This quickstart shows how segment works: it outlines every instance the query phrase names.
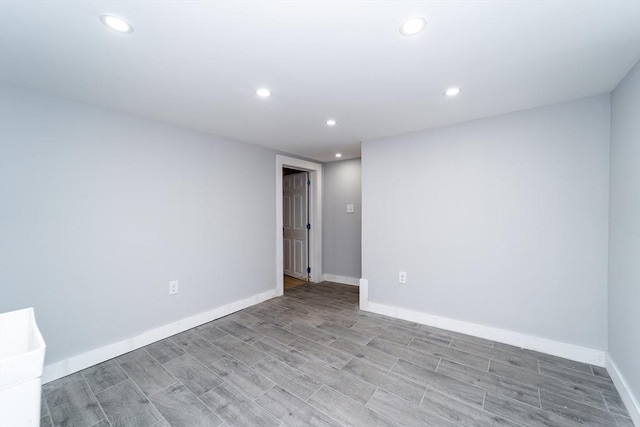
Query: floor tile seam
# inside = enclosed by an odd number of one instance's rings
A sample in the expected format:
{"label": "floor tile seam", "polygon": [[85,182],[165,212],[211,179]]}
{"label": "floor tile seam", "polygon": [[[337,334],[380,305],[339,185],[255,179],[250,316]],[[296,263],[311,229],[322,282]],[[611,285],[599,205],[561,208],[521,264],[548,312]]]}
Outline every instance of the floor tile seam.
{"label": "floor tile seam", "polygon": [[[591,374],[578,370],[572,368],[558,363],[552,362],[546,360],[536,359],[538,362],[547,364],[559,368],[564,369],[569,371],[580,375],[584,375],[588,377],[591,377],[613,384],[613,380],[609,377],[609,378],[602,376]],[[592,365],[588,365],[591,369],[593,373]]]}
{"label": "floor tile seam", "polygon": [[333,421],[338,425],[342,426],[347,427],[329,414],[328,414],[321,409],[316,406],[311,402],[309,400],[323,388],[321,387],[328,387],[337,392],[341,394],[343,394],[328,385],[321,382],[322,386],[317,390],[310,396],[305,401],[309,406],[323,414]]}
{"label": "floor tile seam", "polygon": [[[420,355],[423,355],[427,357],[438,358],[437,367],[442,359],[442,356],[438,356],[434,354],[430,353],[414,348],[406,346],[378,337],[378,339],[383,340],[389,343],[393,346],[393,345],[397,345],[404,348],[410,352],[414,352]],[[398,356],[387,352],[383,350],[380,350],[372,346],[369,346],[370,342],[366,346],[395,358],[400,359],[404,359],[402,360],[409,361],[403,356]],[[414,361],[410,363],[415,363]],[[430,368],[424,367],[428,369]]]}
{"label": "floor tile seam", "polygon": [[[612,414],[619,415],[628,418],[630,418],[630,416],[627,410],[626,409],[626,405],[624,408],[626,413],[627,414],[621,414],[617,412],[611,410],[611,408],[609,405],[605,396],[606,393],[602,391],[600,391],[600,393],[602,396],[606,407],[608,412],[609,412]],[[624,407],[624,402],[623,401],[623,405]]]}
{"label": "floor tile seam", "polygon": [[[221,347],[213,341],[212,345],[217,349],[223,353],[223,356],[217,359],[210,364],[212,365],[220,360],[226,356],[250,366],[264,359],[264,358],[269,355],[265,352],[257,348],[252,345],[253,343],[249,344],[242,342],[242,343],[263,354],[262,358],[250,365],[240,360],[225,349]],[[233,343],[232,346],[236,346]],[[194,357],[193,355],[190,356]]]}
{"label": "floor tile seam", "polygon": [[[438,373],[463,383],[482,389],[486,392],[490,392],[495,393],[508,398],[515,400],[533,407],[536,407],[520,400],[507,396],[502,392],[500,390],[505,388],[501,386],[496,384],[488,383],[485,385],[491,385],[493,389],[491,390],[485,386],[478,385],[476,382],[469,382],[456,378],[439,371],[435,371]],[[509,378],[499,376],[492,374],[488,374],[497,377],[501,380],[506,380],[511,382],[515,382],[517,386],[524,386],[536,392],[540,395],[540,388],[533,386],[529,384],[520,383]],[[484,373],[483,371],[479,371],[477,372]],[[537,409],[541,409],[541,405],[540,407]]]}
{"label": "floor tile seam", "polygon": [[[456,397],[451,396],[438,390],[433,390],[437,392],[443,394],[448,397],[457,401],[466,406],[477,409],[491,416],[496,416],[500,418],[504,419],[518,426],[525,427],[530,427],[525,424],[523,424],[508,417],[503,414],[499,414],[485,409],[485,404],[487,395],[490,391],[484,388],[484,393],[483,398],[482,407],[478,408]],[[499,395],[503,397],[531,407],[532,408],[547,412],[549,412],[541,408],[538,408],[534,406],[503,395],[500,393],[493,391],[491,392]]]}
{"label": "floor tile seam", "polygon": [[[346,395],[340,391],[326,384],[323,384],[323,387],[328,387],[333,391],[341,395],[345,399],[352,402],[356,405],[359,405],[369,410],[382,417],[383,419],[388,420],[395,424],[390,418],[383,414],[381,414],[377,411],[367,406],[366,402],[364,404],[357,401]],[[314,408],[319,409],[318,407],[314,405],[311,401],[310,403]],[[343,425],[342,423],[338,422],[338,424]],[[376,391],[378,388],[376,385]],[[375,392],[372,393],[372,397]],[[372,398],[370,396],[369,400]]]}
{"label": "floor tile seam", "polygon": [[223,424],[228,424],[223,416],[216,411],[210,407],[202,400],[200,396],[218,388],[225,384],[230,387],[237,391],[241,394],[247,398],[247,400],[259,406],[272,415],[276,419],[279,421],[281,420],[257,402],[255,401],[263,396],[270,390],[278,385],[275,381],[271,381],[275,384],[261,394],[255,399],[245,393],[242,389],[228,381],[224,381],[224,382],[209,390],[205,392],[201,393],[197,395],[192,392],[201,403],[208,409],[222,420]]}
{"label": "floor tile seam", "polygon": [[[154,360],[162,366],[165,370],[171,374],[171,372],[164,365],[184,355],[188,356],[199,364],[205,367],[206,367],[206,365],[191,354],[185,351],[180,355],[173,358],[163,363],[147,350],[147,351]],[[146,345],[145,347],[142,348],[146,348]]]}
{"label": "floor tile seam", "polygon": [[[508,364],[509,360],[501,359],[495,355],[491,355],[474,352],[470,349],[463,349],[456,347],[450,347],[453,349],[461,351],[466,352],[473,355],[491,360],[501,361]],[[503,353],[507,353],[503,356],[511,357],[515,360],[519,360],[531,362],[535,363],[537,368],[538,364],[537,365],[538,359],[524,357],[516,355],[510,353],[502,352]],[[498,350],[495,351],[500,352],[502,351]]]}
{"label": "floor tile seam", "polygon": [[[601,378],[606,379],[606,377],[602,377],[595,374],[593,370],[593,365],[576,361],[572,361],[580,364],[586,365],[590,368],[591,374],[563,365],[563,364],[541,359],[535,356],[523,355],[514,350],[502,349],[501,351],[528,359],[532,359],[538,362],[542,362],[573,371],[573,372],[580,373],[593,376],[597,378]],[[524,350],[530,350],[525,348],[518,348]],[[535,351],[534,349],[529,351]],[[571,359],[565,359],[571,361]],[[552,354],[548,356],[553,356]]]}
{"label": "floor tile seam", "polygon": [[[524,427],[530,427],[530,426],[517,421],[504,414],[499,414],[495,412],[483,408],[482,411],[490,415],[491,416],[496,416],[512,423],[517,426]],[[545,412],[551,412],[540,408],[536,408],[538,409]],[[565,417],[561,417],[570,421],[572,421]],[[555,414],[559,416],[561,415],[557,414]]]}
{"label": "floor tile seam", "polygon": [[49,413],[45,415],[43,415],[40,417],[40,421],[42,421],[42,418],[48,417],[49,421],[51,426],[54,426],[53,420],[50,413]]}
{"label": "floor tile seam", "polygon": [[[301,323],[306,326],[314,330],[314,332],[317,332],[327,336],[327,338],[330,338],[336,340],[331,335],[321,330],[316,327],[306,323],[302,321]],[[283,327],[284,331],[290,332],[299,336],[300,337],[305,338],[311,341],[318,342],[314,340],[305,336],[299,334],[299,333],[286,328],[287,327]]]}
{"label": "floor tile seam", "polygon": [[[303,372],[297,368],[287,364],[271,356],[270,357],[277,362],[281,363],[291,369],[295,370],[299,374],[305,377],[309,377],[314,381],[322,385],[317,389],[321,388],[324,383],[318,380],[314,377]],[[265,374],[257,371],[256,372],[265,377],[275,384],[278,385],[302,400],[306,400],[302,396],[298,396],[294,391],[290,390]],[[261,361],[257,361],[253,366]],[[318,391],[315,389],[314,393]],[[301,365],[302,366],[305,364]]]}
{"label": "floor tile seam", "polygon": [[[544,390],[545,392],[550,394],[554,396],[557,396],[578,404],[586,406],[597,411],[599,411],[607,413],[614,415],[622,415],[615,412],[610,411],[608,406],[606,402],[606,400],[604,400],[604,405],[605,409],[598,407],[592,405],[586,402],[582,401],[577,401],[577,400],[562,396],[559,395],[550,390]],[[540,398],[542,404],[542,398]],[[544,401],[550,401],[548,399]]]}
{"label": "floor tile seam", "polygon": [[[42,389],[44,388],[49,389],[54,386],[54,390],[58,390],[63,388],[72,383],[83,381],[86,382],[80,371],[75,374],[79,374],[80,374],[78,379],[71,380],[66,382],[62,384],[53,386],[52,384],[56,382],[62,380],[62,378],[60,379],[44,385],[40,388]],[[54,391],[48,391],[48,392],[44,390],[40,393],[44,396],[53,392]],[[53,406],[48,404],[48,401],[47,404],[49,411],[50,409],[60,405],[57,405]]]}
{"label": "floor tile seam", "polygon": [[[358,344],[354,341],[346,336],[342,334],[336,334],[339,338],[343,338],[350,341],[355,343]],[[365,346],[369,343],[376,337],[372,336],[367,342],[367,344],[360,344]],[[366,338],[369,335],[367,334],[363,334],[361,335],[365,335]],[[351,332],[360,333],[357,331],[353,331]],[[349,329],[347,328],[346,328],[344,329]],[[320,329],[321,331],[323,330],[321,329]]]}
{"label": "floor tile seam", "polygon": [[[129,379],[135,388],[137,389],[141,396],[143,396],[160,416],[160,419],[156,421],[156,423],[162,420],[166,420],[165,418],[152,401],[151,396],[147,396],[142,390],[138,384],[133,380],[130,376]],[[169,385],[162,389],[163,390],[176,384],[174,383]],[[106,417],[112,426],[111,420]],[[177,379],[176,381],[181,384]],[[101,406],[100,402],[97,403]],[[125,371],[125,374],[129,375]],[[153,394],[157,394],[157,392]],[[116,385],[112,386],[113,387]],[[106,416],[106,411],[105,414]]]}
{"label": "floor tile seam", "polygon": [[440,357],[437,364],[435,370],[434,368],[434,372],[438,372],[438,369],[443,359],[443,357]]}
{"label": "floor tile seam", "polygon": [[[533,355],[529,355],[520,353],[514,350],[502,349],[503,352],[510,354],[528,359],[532,359],[539,363],[541,362],[568,369],[574,372],[581,373],[588,375],[597,376],[592,374],[589,374],[584,372],[564,365],[560,363],[554,362],[547,360],[540,359],[540,358]],[[530,351],[536,351],[534,350],[530,350],[523,347],[519,350]],[[586,365],[590,367],[591,365],[585,364]],[[574,361],[577,363],[582,363],[580,362]],[[569,358],[565,360],[570,360]]]}
{"label": "floor tile seam", "polygon": [[[551,377],[553,376],[546,375],[543,373],[539,374],[545,378],[547,378],[569,384],[569,385],[574,386],[583,387],[588,389],[592,391],[603,393],[613,393],[613,391],[605,390],[602,388],[586,384],[582,384],[572,381],[566,379]],[[612,385],[612,386],[617,393],[617,389],[615,389],[615,385]]]}
{"label": "floor tile seam", "polygon": [[[86,379],[82,371],[79,372],[87,387],[90,393],[93,400],[98,406],[103,415],[103,416],[108,422],[111,426],[111,422],[108,418],[106,412],[102,406],[102,405],[97,397],[97,393],[94,392],[89,383]],[[116,360],[116,364],[127,377],[133,381],[124,370],[120,367],[118,362]],[[107,389],[115,386],[127,380],[123,380],[107,388]],[[106,390],[104,388],[101,392]]]}
{"label": "floor tile seam", "polygon": [[[211,367],[215,363],[221,360],[226,356],[232,357],[226,353],[221,357],[212,362],[210,365],[207,365],[202,362],[196,358],[192,355],[185,352],[184,354],[188,356],[211,373],[222,382],[226,381],[218,375]],[[172,362],[171,361],[177,359],[175,358],[168,361],[164,364],[160,364],[163,365],[163,368],[166,363]],[[179,381],[183,384],[186,388],[186,384],[182,383],[182,381]],[[167,368],[164,368],[168,371],[172,374]]]}
{"label": "floor tile seam", "polygon": [[[455,361],[448,358],[443,355],[438,356],[438,355],[430,353],[426,353],[440,358],[440,362],[438,364],[437,369],[441,368],[441,362],[446,362],[455,364],[460,365],[466,368],[475,370],[482,373],[487,373],[475,367],[467,364],[460,361]],[[436,371],[441,373],[441,372],[436,370]],[[489,360],[486,361],[489,362]]]}
{"label": "floor tile seam", "polygon": [[[491,362],[503,363],[514,369],[518,369],[524,371],[524,372],[532,375],[536,375],[540,376],[540,374],[509,365],[505,362],[499,360],[491,359],[488,366],[487,371],[480,371],[492,376],[496,377],[512,382],[518,383],[518,384],[538,389],[540,391],[541,386],[531,384],[530,382],[525,382],[525,380],[519,380],[512,377],[508,377],[495,372],[491,372]],[[548,376],[544,378],[549,378]]]}
{"label": "floor tile seam", "polygon": [[587,378],[597,380],[595,381],[600,381],[606,384],[614,385],[613,380],[605,377],[593,375],[580,371],[571,368],[563,365],[538,359],[539,364],[542,368],[542,364],[550,365],[552,368],[556,368],[556,370],[561,372],[564,370],[568,371],[567,374],[568,375],[576,374],[574,375],[578,378],[582,378],[583,376]]}
{"label": "floor tile seam", "polygon": [[[424,403],[424,399],[429,390],[438,393],[443,394],[447,397],[451,398],[464,404],[465,403],[437,390],[432,387],[428,387],[423,398],[423,402],[418,406],[433,415],[449,423],[459,427],[465,427],[464,425],[448,419],[442,416],[434,411],[430,409],[429,405]],[[473,407],[474,406],[466,405],[467,406]],[[475,408],[478,409],[480,408]],[[525,427],[527,426],[522,426]]]}
{"label": "floor tile seam", "polygon": [[[364,378],[360,377],[359,376],[348,371],[341,370],[341,371],[358,379],[377,388],[394,395],[410,403],[415,405],[415,403],[402,396],[401,396],[396,393],[377,384],[372,383]],[[395,372],[386,371],[382,370],[382,372],[398,377],[401,380],[407,381],[415,386],[419,387],[420,389],[424,388],[423,394],[421,400],[424,398],[424,394],[426,391],[427,386],[420,384],[405,376],[399,374]]]}
{"label": "floor tile seam", "polygon": [[595,406],[587,402],[574,399],[570,397],[562,396],[547,387],[538,387],[540,394],[540,401],[542,404],[541,392],[549,393],[555,396],[561,397],[563,398],[579,404],[584,405],[597,410],[614,413],[609,410],[606,404],[606,400],[603,399],[603,404],[604,408]]}
{"label": "floor tile seam", "polygon": [[[164,367],[162,363],[161,363],[156,359],[151,354],[147,349],[146,346],[140,348],[145,351],[147,355],[152,358],[152,360],[156,361],[161,368],[177,382],[180,382],[178,378],[173,375],[169,370]],[[192,358],[196,359],[194,355],[189,354]],[[124,368],[121,367],[122,370],[125,371]],[[132,378],[131,378],[134,382],[136,381]],[[142,394],[146,396],[145,392]],[[176,383],[171,384],[172,385]]]}
{"label": "floor tile seam", "polygon": [[[394,330],[390,327],[394,327],[400,329],[400,333],[404,335],[410,336],[414,338],[421,338],[420,335],[421,334],[425,335],[430,333],[428,331],[418,330],[412,330],[412,328],[394,322],[390,322],[384,327],[391,332],[397,333],[399,332]],[[453,339],[452,337],[446,335],[442,338],[449,338],[449,343],[446,345],[449,345]],[[432,333],[437,335],[445,335],[443,334],[438,334]],[[422,337],[423,339],[426,337]]]}
{"label": "floor tile seam", "polygon": [[541,391],[539,387],[538,390],[538,403],[541,410],[542,408],[542,404]]}
{"label": "floor tile seam", "polygon": [[[397,363],[397,357],[388,355],[388,354],[371,347],[361,345],[357,343],[355,343],[349,340],[346,340],[353,344],[361,347],[366,348],[370,351],[374,351],[376,353],[380,353],[382,356],[394,359],[396,359],[396,361],[392,363]],[[344,351],[335,347],[332,346],[335,342],[330,345],[330,348],[340,351],[354,357],[359,357],[355,355],[355,354]],[[381,368],[385,367],[376,362],[370,361],[367,363],[371,363]],[[369,360],[364,357],[361,359],[365,360]]]}
{"label": "floor tile seam", "polygon": [[[606,422],[607,424],[612,423],[610,422],[616,423],[614,416],[615,414],[610,413],[606,411],[600,410],[600,411],[604,412],[609,415],[609,419],[603,417],[598,415],[592,414],[591,413],[591,417],[593,417],[600,421]],[[563,418],[565,418],[575,422],[579,422],[575,420],[574,420],[568,416],[566,416],[553,410],[554,409],[548,409],[542,408],[542,410],[547,412],[554,413],[559,416]],[[565,406],[564,409],[570,409]],[[574,409],[578,412],[580,410]],[[560,406],[562,405],[557,405]]]}
{"label": "floor tile seam", "polygon": [[407,345],[408,348],[410,348],[410,346],[416,338],[415,335],[414,338],[413,336]]}
{"label": "floor tile seam", "polygon": [[43,416],[51,416],[51,413],[50,408],[43,392],[42,391],[42,386],[40,389],[40,395],[41,403],[42,405],[43,403],[46,408],[46,415]]}
{"label": "floor tile seam", "polygon": [[263,336],[259,341],[252,343],[252,345],[264,340],[267,339],[271,340],[285,347],[289,347],[289,344],[296,341],[302,337],[296,334],[292,333],[292,334],[297,335],[295,339],[286,344],[272,337],[267,335],[263,335]]}
{"label": "floor tile seam", "polygon": [[485,409],[485,405],[487,394],[488,393],[487,389],[483,389],[483,394],[482,407],[483,411]]}
{"label": "floor tile seam", "polygon": [[[560,395],[552,390],[553,385],[546,385],[542,386],[524,382],[525,381],[520,381],[511,377],[506,377],[497,373],[488,372],[489,374],[505,379],[516,382],[520,384],[532,387],[537,388],[540,396],[540,401],[542,401],[541,396],[541,390],[558,396]],[[559,382],[567,386],[581,386],[578,384],[572,383],[567,381],[546,376],[542,374],[536,374],[546,379],[552,380],[555,382]],[[582,401],[565,396],[561,396],[569,400],[578,403],[583,404],[592,408],[597,409],[604,410],[585,401]],[[596,390],[588,387],[584,387],[601,395],[603,404],[608,411],[608,406],[604,397],[604,392],[600,390]]]}
{"label": "floor tile seam", "polygon": [[[474,383],[469,383],[452,377],[443,373],[437,372],[438,374],[446,377],[451,380],[462,383],[463,384],[483,391],[483,396],[486,396],[487,389],[478,385]],[[460,401],[465,402],[459,398],[455,396],[451,395],[445,391],[441,390],[436,390],[432,384],[426,384],[417,383],[424,387],[428,390],[428,389],[432,389],[451,398]],[[408,380],[413,381],[413,379],[401,373],[397,372],[392,372],[399,376]],[[424,401],[424,395],[423,398]]]}
{"label": "floor tile seam", "polygon": [[[362,405],[365,407],[365,408],[375,413],[383,418],[383,419],[388,420],[392,423],[392,425],[400,427],[401,425],[397,423],[390,417],[382,413],[371,407],[367,404]],[[415,406],[415,404],[411,402],[407,402],[410,404]],[[396,395],[394,394],[394,396],[398,396]],[[382,390],[385,391],[387,390]]]}
{"label": "floor tile seam", "polygon": [[[343,366],[338,369],[342,369],[342,367],[343,367],[352,360],[354,356],[340,351],[340,350],[318,343],[314,342],[316,344],[326,348],[331,351],[339,353],[349,357],[349,360],[346,361]],[[302,350],[296,349],[294,346],[294,350],[295,349],[309,358],[309,359],[299,366],[303,366],[307,364],[311,359],[314,359],[327,364],[327,365],[331,366],[333,365],[330,365],[326,362],[313,355],[310,354]]]}
{"label": "floor tile seam", "polygon": [[101,408],[102,410],[102,408],[97,399],[97,395],[102,393],[116,386],[121,384],[126,381],[129,380],[135,385],[136,385],[139,390],[142,394],[143,396],[147,397],[139,388],[133,379],[120,365],[118,361],[116,361],[119,367],[125,375],[126,379],[112,385],[98,392],[94,392],[84,377],[84,374],[80,373],[87,384],[88,388],[89,388],[96,399]]}
{"label": "floor tile seam", "polygon": [[[220,330],[225,333],[225,335],[217,338],[214,340],[212,340],[206,337],[199,331],[195,330],[197,328],[192,328],[194,329],[193,333],[204,340],[205,341],[209,344],[214,345],[214,342],[225,337],[225,336],[230,335],[232,335],[223,330],[218,328]],[[172,336],[175,336],[179,334],[176,334]]]}
{"label": "floor tile seam", "polygon": [[[451,340],[450,344],[451,348],[460,349],[457,347],[455,347],[456,342],[464,347],[465,345],[478,346],[483,348],[479,351],[483,351],[482,349],[493,350],[497,352],[501,352],[501,350],[497,349],[493,346],[493,341],[491,346],[479,343],[477,341],[469,340],[455,336],[451,336]],[[472,352],[474,351],[470,349],[466,349],[463,351]],[[530,358],[531,360],[535,360],[535,358]],[[514,354],[513,354],[513,356],[519,356]]]}
{"label": "floor tile seam", "polygon": [[228,424],[225,417],[224,417],[219,413],[212,408],[203,401],[200,396],[216,389],[219,388],[225,384],[231,386],[231,383],[227,383],[226,381],[222,383],[211,389],[206,392],[199,394],[201,395],[196,395],[193,393],[191,394],[194,394],[198,400],[200,402],[211,412],[217,416],[222,422],[222,424]]}
{"label": "floor tile seam", "polygon": [[[487,364],[491,359],[486,357],[477,355],[470,353],[451,347],[445,347],[438,344],[433,343],[425,341],[427,343],[433,345],[447,349],[447,348],[453,350],[457,352],[463,353],[466,355],[477,358],[487,360]],[[411,347],[411,342],[409,346],[410,349],[421,351],[425,353],[430,354],[437,357],[441,357],[446,360],[450,362],[456,363],[462,365],[475,369],[477,369],[473,367],[465,364],[465,363],[453,361],[443,356],[438,356],[437,354]],[[425,340],[419,338],[415,338],[421,341]]]}
{"label": "floor tile seam", "polygon": [[[290,348],[289,346],[286,346],[268,337],[266,337],[277,343],[290,350],[301,354],[302,356],[307,357],[307,359],[303,364],[307,362],[308,361],[310,356],[308,356],[304,353],[301,351],[294,348]],[[258,342],[251,344],[251,346],[255,348],[256,350],[261,351],[267,355],[272,356],[270,357],[276,358],[276,357],[268,353],[267,352],[256,347],[253,344],[255,344]],[[281,361],[292,367],[294,367],[288,363],[283,361],[278,358],[277,360]],[[259,342],[263,340],[258,341]]]}

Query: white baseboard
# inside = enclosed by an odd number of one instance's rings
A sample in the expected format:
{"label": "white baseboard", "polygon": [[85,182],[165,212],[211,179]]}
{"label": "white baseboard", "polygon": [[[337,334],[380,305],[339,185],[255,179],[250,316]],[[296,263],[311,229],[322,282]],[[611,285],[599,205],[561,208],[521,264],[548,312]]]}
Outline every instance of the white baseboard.
{"label": "white baseboard", "polygon": [[634,396],[627,382],[609,353],[606,354],[606,368],[614,383],[634,423],[634,425],[640,427],[640,407],[639,396]]}
{"label": "white baseboard", "polygon": [[[414,322],[426,325],[470,335],[519,347],[542,352],[552,355],[598,366],[605,366],[605,351],[584,347],[507,330],[444,317],[423,312],[368,301],[368,279],[360,279],[360,309],[366,311]],[[367,296],[363,302],[363,295]]]}
{"label": "white baseboard", "polygon": [[367,311],[369,310],[368,289],[368,279],[362,278],[359,281],[359,302],[360,310]]}
{"label": "white baseboard", "polygon": [[63,377],[129,352],[200,325],[225,316],[275,297],[277,292],[275,288],[213,309],[142,333],[129,339],[107,345],[45,366],[42,377],[42,382],[46,383]]}
{"label": "white baseboard", "polygon": [[322,281],[326,281],[343,284],[347,285],[358,286],[359,286],[359,279],[350,277],[337,275],[327,274],[323,274],[322,277]]}

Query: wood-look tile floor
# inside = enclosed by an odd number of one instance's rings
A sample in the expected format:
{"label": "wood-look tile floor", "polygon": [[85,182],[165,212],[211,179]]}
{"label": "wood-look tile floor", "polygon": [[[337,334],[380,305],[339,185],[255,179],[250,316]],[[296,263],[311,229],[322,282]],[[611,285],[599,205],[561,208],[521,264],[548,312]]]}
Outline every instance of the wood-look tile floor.
{"label": "wood-look tile floor", "polygon": [[179,334],[43,386],[42,426],[192,426],[491,426],[609,426],[632,427],[632,423],[611,380],[605,369],[470,336],[358,311],[358,288],[322,282],[288,289],[285,295]]}

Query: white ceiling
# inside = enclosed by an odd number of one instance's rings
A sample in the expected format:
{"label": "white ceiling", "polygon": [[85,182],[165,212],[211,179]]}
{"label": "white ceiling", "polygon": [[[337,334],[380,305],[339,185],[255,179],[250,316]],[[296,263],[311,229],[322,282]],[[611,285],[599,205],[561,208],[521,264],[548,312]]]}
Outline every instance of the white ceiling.
{"label": "white ceiling", "polygon": [[[0,1],[0,77],[4,82],[36,89],[233,139],[258,144],[320,161],[331,161],[338,150],[347,158],[360,156],[360,141],[409,132],[554,103],[611,91],[640,57],[640,1],[204,1]],[[131,34],[118,34],[102,25],[100,15],[109,11],[128,20],[136,30]],[[398,31],[403,20],[419,14],[428,20],[427,29],[415,37],[404,37]],[[442,91],[453,85],[463,88],[458,98],[445,98]],[[260,85],[269,87],[273,93],[270,99],[259,99],[254,92]],[[324,125],[329,117],[339,122],[333,129]]]}

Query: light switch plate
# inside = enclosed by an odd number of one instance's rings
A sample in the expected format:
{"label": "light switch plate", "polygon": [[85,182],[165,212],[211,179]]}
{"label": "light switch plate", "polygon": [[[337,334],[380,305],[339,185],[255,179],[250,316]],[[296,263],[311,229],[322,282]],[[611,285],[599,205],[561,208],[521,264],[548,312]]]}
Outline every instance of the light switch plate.
{"label": "light switch plate", "polygon": [[346,212],[349,213],[354,213],[354,204],[347,204],[346,207]]}

